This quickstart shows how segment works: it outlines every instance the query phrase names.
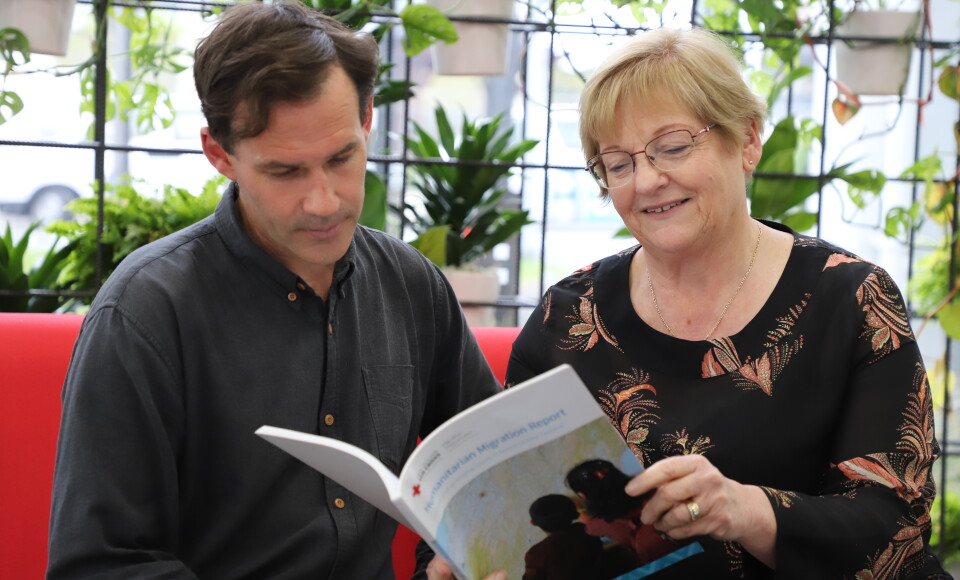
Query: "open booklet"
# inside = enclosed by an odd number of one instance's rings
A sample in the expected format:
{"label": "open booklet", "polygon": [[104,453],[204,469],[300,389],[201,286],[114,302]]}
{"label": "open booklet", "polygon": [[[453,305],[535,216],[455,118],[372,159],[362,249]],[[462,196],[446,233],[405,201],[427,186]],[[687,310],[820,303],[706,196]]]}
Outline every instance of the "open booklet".
{"label": "open booklet", "polygon": [[[498,569],[505,569],[509,578],[548,577],[549,565],[568,570],[584,569],[585,574],[566,576],[603,579],[644,577],[702,550],[698,543],[676,543],[639,523],[639,498],[629,498],[622,490],[627,479],[643,469],[571,366],[562,365],[481,402],[446,421],[420,443],[401,470],[399,478],[370,453],[342,441],[270,426],[261,427],[255,433],[332,479],[420,535],[453,569],[459,579],[480,579]],[[591,502],[591,497],[603,497],[603,503]],[[532,572],[543,569],[543,577]]]}

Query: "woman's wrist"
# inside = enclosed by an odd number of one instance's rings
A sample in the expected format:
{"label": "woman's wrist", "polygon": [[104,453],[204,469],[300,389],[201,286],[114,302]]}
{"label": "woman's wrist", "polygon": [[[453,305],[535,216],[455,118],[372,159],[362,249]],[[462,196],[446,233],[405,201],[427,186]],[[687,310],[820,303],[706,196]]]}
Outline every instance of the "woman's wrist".
{"label": "woman's wrist", "polygon": [[751,485],[743,485],[745,512],[746,516],[743,521],[744,531],[738,541],[744,549],[761,562],[772,569],[776,567],[776,548],[777,526],[776,518],[773,508],[767,495],[759,486]]}

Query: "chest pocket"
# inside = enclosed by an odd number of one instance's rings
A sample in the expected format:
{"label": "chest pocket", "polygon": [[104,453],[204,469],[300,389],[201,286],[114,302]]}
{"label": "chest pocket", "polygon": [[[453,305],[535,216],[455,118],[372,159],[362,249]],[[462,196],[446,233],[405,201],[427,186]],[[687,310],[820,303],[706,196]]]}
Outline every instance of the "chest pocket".
{"label": "chest pocket", "polygon": [[410,365],[376,365],[362,367],[364,383],[378,449],[379,458],[393,473],[398,473],[409,437],[412,417],[413,383],[414,367]]}

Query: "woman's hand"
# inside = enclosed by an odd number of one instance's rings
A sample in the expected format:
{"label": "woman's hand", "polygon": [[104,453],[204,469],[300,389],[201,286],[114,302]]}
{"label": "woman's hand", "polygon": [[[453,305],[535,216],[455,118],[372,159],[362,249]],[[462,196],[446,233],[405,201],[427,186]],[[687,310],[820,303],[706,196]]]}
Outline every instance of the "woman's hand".
{"label": "woman's hand", "polygon": [[[435,556],[428,565],[426,572],[428,580],[454,580],[455,578],[448,564],[438,556]],[[507,580],[506,572],[499,570],[487,576],[484,580]]]}
{"label": "woman's hand", "polygon": [[629,495],[639,496],[652,491],[641,513],[642,521],[678,540],[700,535],[708,535],[717,540],[738,542],[756,558],[771,568],[775,566],[776,521],[772,507],[765,493],[758,486],[744,485],[725,477],[706,457],[699,455],[686,455],[665,458],[655,463],[631,480],[625,489]]}

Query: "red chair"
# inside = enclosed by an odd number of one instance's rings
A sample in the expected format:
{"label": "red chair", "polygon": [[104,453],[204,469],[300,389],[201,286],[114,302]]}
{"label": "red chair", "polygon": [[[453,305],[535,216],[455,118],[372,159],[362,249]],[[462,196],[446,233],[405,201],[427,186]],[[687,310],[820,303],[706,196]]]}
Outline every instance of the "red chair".
{"label": "red chair", "polygon": [[[480,346],[497,380],[503,384],[512,344],[520,331],[520,327],[473,327],[473,331]],[[415,547],[419,539],[417,535],[406,527],[401,525],[398,529],[392,547],[395,577],[399,579],[410,578],[415,570]]]}
{"label": "red chair", "polygon": [[[83,317],[79,315],[0,313],[0,477],[0,578],[32,580],[44,577],[47,558],[47,541],[53,470],[61,409],[60,395],[69,360]],[[475,328],[474,332],[498,379],[502,382],[510,349],[520,328]],[[394,565],[397,578],[410,578],[415,566],[414,549],[418,537],[402,527],[394,542]]]}
{"label": "red chair", "polygon": [[77,315],[0,313],[0,464],[4,473],[0,480],[0,578],[21,579],[39,579],[44,577],[47,557],[47,543],[53,471],[61,407],[60,395],[67,367],[83,317]]}

